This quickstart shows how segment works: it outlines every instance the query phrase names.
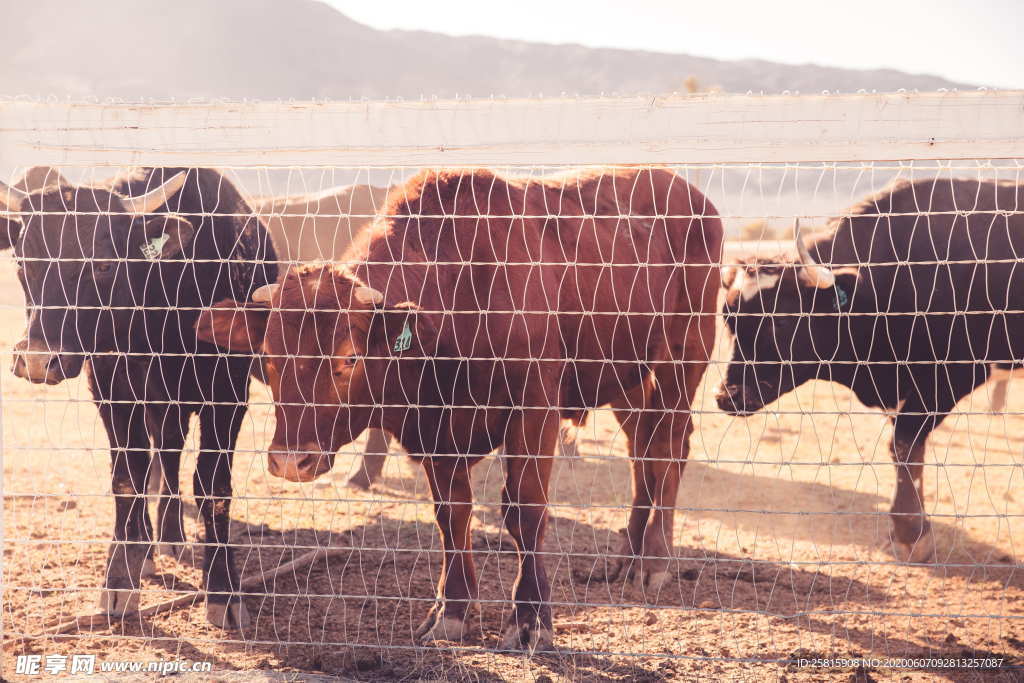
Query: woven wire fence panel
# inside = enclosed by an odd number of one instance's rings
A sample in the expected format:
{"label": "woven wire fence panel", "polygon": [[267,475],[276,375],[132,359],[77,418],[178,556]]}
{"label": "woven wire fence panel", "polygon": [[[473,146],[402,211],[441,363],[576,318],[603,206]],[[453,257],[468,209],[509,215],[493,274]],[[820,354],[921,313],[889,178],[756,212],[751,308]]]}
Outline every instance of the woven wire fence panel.
{"label": "woven wire fence panel", "polygon": [[[1023,409],[1013,372],[1022,362],[1022,164],[1017,158],[969,156],[962,138],[904,159],[856,146],[817,161],[796,147],[721,161],[602,164],[539,149],[528,162],[503,153],[487,164],[307,163],[293,151],[241,163],[215,148],[205,164],[167,164],[176,148],[195,158],[188,129],[198,119],[170,114],[160,155],[112,161],[111,148],[74,151],[75,126],[40,116],[28,137],[64,146],[65,164],[6,167],[2,300],[3,340],[15,373],[3,375],[3,627],[5,676],[19,655],[73,659],[205,662],[215,671],[286,671],[377,678],[674,678],[692,675],[746,676],[755,671],[808,677],[857,669],[997,668],[1010,677],[1024,654],[1024,604],[1019,561]],[[117,139],[117,126],[92,124],[100,140]]]}

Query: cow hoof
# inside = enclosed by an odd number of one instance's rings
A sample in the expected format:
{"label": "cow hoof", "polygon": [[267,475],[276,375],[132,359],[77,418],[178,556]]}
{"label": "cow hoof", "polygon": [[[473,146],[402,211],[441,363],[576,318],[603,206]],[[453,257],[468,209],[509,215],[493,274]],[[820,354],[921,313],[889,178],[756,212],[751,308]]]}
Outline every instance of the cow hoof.
{"label": "cow hoof", "polygon": [[531,623],[521,624],[513,623],[508,625],[503,635],[499,648],[505,651],[525,651],[531,655],[537,652],[545,652],[554,650],[552,629],[542,627],[535,621]]}
{"label": "cow hoof", "polygon": [[655,571],[643,571],[643,588],[657,595],[671,578],[670,572],[665,570],[659,570]]}
{"label": "cow hoof", "polygon": [[151,578],[156,576],[156,570],[154,562],[151,557],[147,557],[143,562],[141,569],[141,577],[146,578]]}
{"label": "cow hoof", "polygon": [[140,591],[137,589],[116,589],[106,588],[102,590],[100,598],[100,609],[110,615],[121,618],[128,614],[138,611],[140,600]]}
{"label": "cow hoof", "polygon": [[249,628],[251,621],[247,608],[240,600],[233,600],[228,603],[207,603],[206,612],[207,620],[213,625],[225,630],[234,631],[243,631]]}
{"label": "cow hoof", "polygon": [[914,542],[907,543],[894,540],[892,544],[893,554],[899,562],[914,564],[927,564],[933,562],[936,554],[936,550],[932,533],[928,531]]}
{"label": "cow hoof", "polygon": [[439,618],[435,616],[430,617],[417,629],[416,640],[423,644],[438,640],[453,641],[459,642],[463,639],[465,631],[465,621],[453,616],[447,616],[442,614]]}

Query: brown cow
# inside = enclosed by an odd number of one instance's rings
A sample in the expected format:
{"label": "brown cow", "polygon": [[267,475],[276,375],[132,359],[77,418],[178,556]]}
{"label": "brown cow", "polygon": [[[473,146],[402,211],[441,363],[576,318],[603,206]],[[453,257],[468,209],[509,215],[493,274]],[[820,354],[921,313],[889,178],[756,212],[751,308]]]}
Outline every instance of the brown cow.
{"label": "brown cow", "polygon": [[673,533],[673,510],[692,428],[690,405],[713,348],[722,228],[717,212],[702,194],[667,169],[620,168],[586,171],[542,178],[507,178],[485,171],[421,172],[391,197],[386,215],[358,246],[355,267],[306,266],[252,296],[256,303],[223,302],[205,312],[197,325],[201,337],[231,348],[261,347],[276,404],[277,427],[268,455],[270,472],[293,481],[309,481],[332,468],[335,451],[373,424],[390,431],[425,467],[445,552],[436,602],[416,634],[422,640],[462,638],[467,611],[478,596],[470,539],[472,500],[469,468],[502,442],[506,477],[502,500],[503,520],[518,549],[520,568],[514,590],[516,605],[502,639],[503,649],[548,647],[553,641],[549,583],[540,554],[547,517],[548,484],[562,416],[580,421],[588,410],[611,403],[630,443],[633,466],[633,504],[620,565],[628,564],[654,592],[667,580]]}
{"label": "brown cow", "polygon": [[27,192],[31,192],[51,186],[65,186],[70,184],[62,175],[58,169],[47,166],[36,166],[28,169],[23,177],[12,186],[18,189]]}
{"label": "brown cow", "polygon": [[384,208],[390,189],[363,184],[335,187],[312,194],[262,198],[253,200],[253,208],[271,233],[280,258],[294,263],[301,263],[319,260],[332,261],[341,259],[358,233],[373,221]]}
{"label": "brown cow", "polygon": [[[252,206],[270,232],[279,258],[293,264],[317,261],[340,261],[356,236],[383,210],[390,189],[366,184],[354,184],[329,189],[313,194],[272,197],[253,200]],[[348,485],[368,490],[381,473],[389,447],[389,437],[382,430],[370,429],[361,466],[349,480]],[[280,270],[282,280],[288,274],[289,268],[283,266]]]}
{"label": "brown cow", "polygon": [[[383,210],[391,189],[366,184],[335,187],[312,194],[271,197],[252,200],[252,206],[272,235],[275,249],[282,260],[295,265],[319,261],[344,262],[346,253],[354,240]],[[366,449],[360,466],[348,481],[348,485],[368,490],[381,474],[389,448],[389,436],[380,429],[368,429]],[[559,450],[561,454],[576,455],[575,430],[564,427],[560,433]],[[285,267],[279,270],[282,281],[287,275],[289,269]]]}

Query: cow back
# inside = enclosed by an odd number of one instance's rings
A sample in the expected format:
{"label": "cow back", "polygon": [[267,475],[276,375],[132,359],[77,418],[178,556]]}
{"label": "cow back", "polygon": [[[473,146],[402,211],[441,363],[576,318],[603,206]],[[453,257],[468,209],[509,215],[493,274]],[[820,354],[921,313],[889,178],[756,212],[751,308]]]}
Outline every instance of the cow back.
{"label": "cow back", "polygon": [[859,267],[862,277],[870,284],[875,310],[888,314],[906,312],[914,316],[887,316],[871,322],[875,330],[857,336],[878,341],[872,354],[887,353],[906,358],[1008,359],[1021,357],[1024,352],[1024,317],[1014,311],[1024,310],[1024,271],[1014,261],[1024,250],[1024,187],[1015,183],[983,180],[933,178],[911,182],[902,181],[854,206],[832,224],[832,233],[819,238],[812,250],[821,262]]}
{"label": "cow back", "polygon": [[[561,372],[560,396],[552,396],[551,403],[564,406],[568,415],[606,403],[642,382],[651,368],[644,363],[663,359],[687,340],[679,325],[686,313],[714,311],[723,229],[712,204],[681,178],[667,169],[619,168],[570,172],[542,178],[503,177],[483,170],[422,173],[392,193],[384,220],[365,242],[356,244],[346,259],[360,260],[354,275],[385,293],[388,301],[414,300],[432,319],[434,356],[442,358],[418,388],[420,402],[509,405],[519,402],[510,381],[494,381],[516,364],[532,359],[547,359],[553,371]],[[450,382],[438,388],[438,376]]]}
{"label": "cow back", "polygon": [[281,259],[295,263],[321,260],[330,261],[341,259],[358,233],[371,223],[384,206],[389,189],[364,184],[355,184],[314,194],[261,199],[254,202],[254,208],[271,233],[276,251]]}
{"label": "cow back", "polygon": [[174,351],[195,350],[196,341],[193,327],[200,309],[228,298],[244,301],[260,286],[276,281],[277,273],[276,254],[268,232],[230,180],[214,169],[147,168],[134,171],[113,181],[114,190],[123,195],[136,196],[156,187],[180,171],[188,172],[182,189],[165,205],[157,209],[155,213],[174,213],[187,217],[196,232],[180,258],[158,264],[154,276],[144,283],[132,283],[138,288],[143,314],[130,333],[131,340],[153,350]]}

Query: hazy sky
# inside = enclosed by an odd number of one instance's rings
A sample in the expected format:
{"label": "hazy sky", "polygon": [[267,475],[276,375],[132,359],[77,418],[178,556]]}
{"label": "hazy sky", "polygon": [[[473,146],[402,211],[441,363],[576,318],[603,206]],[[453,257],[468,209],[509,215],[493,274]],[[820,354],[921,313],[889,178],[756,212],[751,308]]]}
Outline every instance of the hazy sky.
{"label": "hazy sky", "polygon": [[377,28],[419,29],[457,35],[476,34],[544,42],[567,42],[587,45],[673,52],[724,59],[758,58],[787,63],[807,63],[854,68],[889,67],[909,72],[934,74],[962,82],[1009,88],[1024,88],[1024,38],[1020,35],[1024,17],[1024,0],[982,0],[955,2],[951,0],[763,0],[742,2],[734,0],[584,0],[514,0],[508,3],[483,0],[447,0],[438,3],[419,0],[326,0],[353,19]]}

